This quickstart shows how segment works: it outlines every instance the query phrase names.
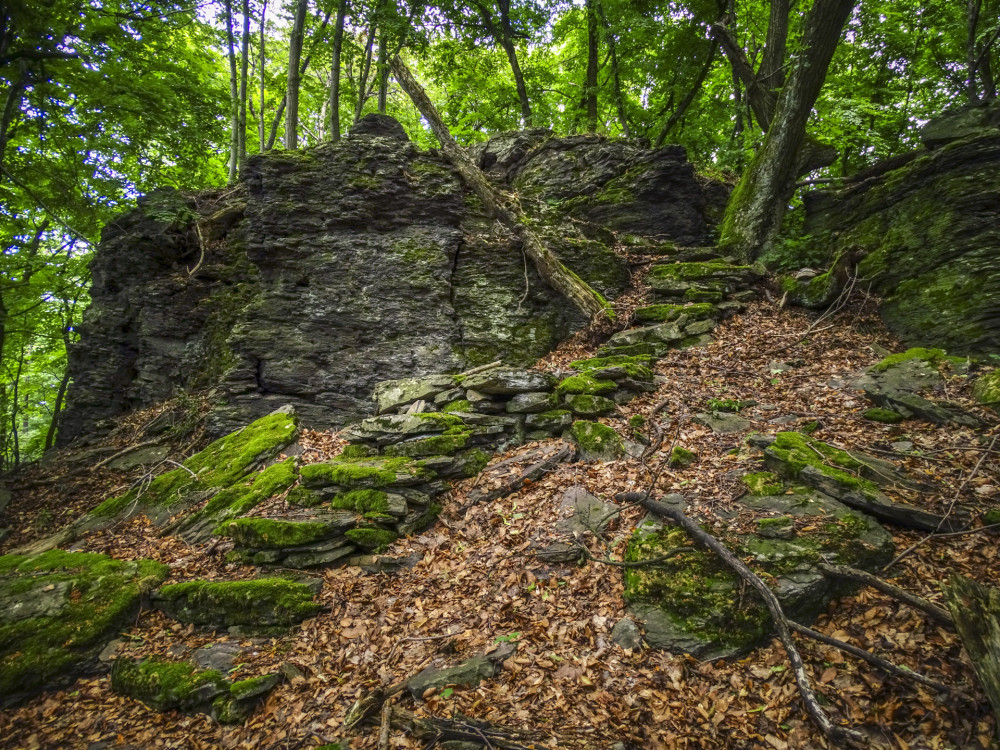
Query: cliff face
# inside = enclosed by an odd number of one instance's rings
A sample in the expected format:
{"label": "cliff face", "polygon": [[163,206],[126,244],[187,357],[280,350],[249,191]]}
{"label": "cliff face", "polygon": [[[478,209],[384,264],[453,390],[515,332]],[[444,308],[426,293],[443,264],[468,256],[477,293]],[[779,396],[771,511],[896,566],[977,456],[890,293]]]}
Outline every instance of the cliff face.
{"label": "cliff face", "polygon": [[816,191],[806,197],[807,216],[806,231],[817,238],[828,240],[835,254],[850,253],[863,258],[858,268],[863,282],[885,299],[880,314],[906,344],[942,347],[954,354],[986,354],[1000,350],[1000,131],[986,129],[969,136],[966,130],[956,131],[951,139],[935,124],[931,144],[941,148],[921,151],[863,175],[856,183],[836,190]]}
{"label": "cliff face", "polygon": [[[499,359],[510,365],[530,364],[586,322],[542,282],[516,245],[491,222],[442,156],[421,151],[387,127],[370,136],[363,129],[342,141],[303,152],[269,154],[250,159],[241,187],[231,192],[183,196],[169,191],[153,194],[106,228],[92,267],[92,302],[69,360],[73,381],[59,436],[63,443],[87,434],[109,417],[161,401],[182,389],[212,388],[218,404],[211,421],[214,432],[222,433],[290,402],[309,426],[339,425],[372,413],[371,392],[376,381],[448,370],[457,371]],[[513,187],[565,263],[607,297],[617,297],[629,274],[611,248],[608,228],[692,245],[710,239],[710,215],[724,189],[698,180],[680,148],[651,152],[637,143],[592,137],[552,139],[543,131],[501,137],[475,151],[497,182]],[[641,202],[662,200],[658,210]]]}

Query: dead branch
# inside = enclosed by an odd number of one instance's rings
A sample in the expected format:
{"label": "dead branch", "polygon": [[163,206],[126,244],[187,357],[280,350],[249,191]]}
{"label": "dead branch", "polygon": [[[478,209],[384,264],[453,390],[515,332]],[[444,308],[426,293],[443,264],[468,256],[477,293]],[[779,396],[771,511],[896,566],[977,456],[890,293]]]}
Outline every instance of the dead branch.
{"label": "dead branch", "polygon": [[673,521],[698,543],[708,548],[747,583],[757,591],[771,615],[775,628],[788,656],[799,691],[807,712],[824,734],[834,742],[851,741],[860,744],[865,743],[865,736],[856,730],[834,725],[818,701],[803,661],[792,636],[788,618],[784,614],[780,603],[770,587],[718,539],[705,531],[681,510],[651,499],[644,499],[642,505],[650,512]]}
{"label": "dead branch", "polygon": [[525,472],[515,479],[488,493],[471,498],[467,504],[462,508],[462,513],[467,513],[469,509],[483,502],[488,503],[515,493],[531,482],[536,481],[545,474],[552,470],[561,462],[572,459],[576,452],[575,447],[568,445],[553,455],[530,466]]}
{"label": "dead branch", "polygon": [[144,447],[160,444],[162,441],[158,439],[153,439],[129,446],[116,452],[110,456],[98,462],[92,466],[90,470],[94,471],[106,465],[117,458]]}
{"label": "dead branch", "polygon": [[392,727],[405,731],[421,739],[445,741],[454,740],[472,742],[506,750],[531,750],[524,742],[536,747],[540,738],[535,734],[522,730],[487,723],[456,714],[454,718],[448,719],[430,716],[426,717],[418,717],[413,713],[394,706],[391,710]]}
{"label": "dead branch", "polygon": [[862,570],[851,567],[820,562],[818,567],[824,575],[851,580],[874,588],[900,601],[925,613],[938,622],[954,629],[955,624],[951,616],[946,610],[924,598],[909,592],[883,579]]}
{"label": "dead branch", "polygon": [[919,683],[942,693],[952,694],[967,700],[972,700],[969,696],[922,674],[900,667],[885,659],[865,650],[814,630],[793,621],[789,621],[789,627],[794,631],[811,639],[842,651],[858,658],[894,676],[910,681]]}

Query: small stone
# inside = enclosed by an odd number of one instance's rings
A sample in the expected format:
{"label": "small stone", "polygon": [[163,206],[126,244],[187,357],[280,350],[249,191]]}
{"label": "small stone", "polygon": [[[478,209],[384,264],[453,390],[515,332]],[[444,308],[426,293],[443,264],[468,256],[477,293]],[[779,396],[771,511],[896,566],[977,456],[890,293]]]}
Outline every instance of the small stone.
{"label": "small stone", "polygon": [[419,400],[428,400],[447,390],[454,389],[454,377],[449,375],[432,375],[425,377],[411,378],[383,381],[377,384],[374,389],[373,398],[376,402],[378,414],[384,413],[400,407],[407,406]]}
{"label": "small stone", "polygon": [[558,397],[555,393],[549,392],[531,392],[525,393],[515,394],[511,400],[506,404],[506,412],[511,413],[521,413],[525,414],[538,413],[551,410],[558,407]]}
{"label": "small stone", "polygon": [[565,395],[565,403],[573,413],[579,416],[589,417],[602,416],[615,411],[616,405],[613,400],[600,396],[584,394]]}
{"label": "small stone", "polygon": [[193,654],[193,660],[201,669],[214,669],[223,672],[228,672],[234,665],[242,650],[238,643],[230,641],[225,641],[218,643],[210,644],[195,650]]}
{"label": "small stone", "polygon": [[469,376],[461,383],[465,388],[489,395],[509,395],[550,390],[554,385],[554,378],[548,374],[535,371],[506,368],[495,368],[485,372]]}
{"label": "small stone", "polygon": [[910,441],[904,441],[891,442],[890,446],[894,451],[902,453],[906,453],[912,451],[914,444]]}
{"label": "small stone", "polygon": [[641,648],[643,642],[641,634],[637,625],[631,618],[626,617],[619,621],[613,628],[611,634],[611,638],[613,642],[625,649],[636,650]]}

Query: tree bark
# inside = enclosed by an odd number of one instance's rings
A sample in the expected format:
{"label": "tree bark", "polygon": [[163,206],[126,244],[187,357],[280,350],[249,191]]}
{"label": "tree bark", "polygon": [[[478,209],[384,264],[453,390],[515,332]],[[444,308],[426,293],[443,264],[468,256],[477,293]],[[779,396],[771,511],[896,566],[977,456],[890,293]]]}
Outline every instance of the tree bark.
{"label": "tree bark", "polygon": [[304,35],[304,27],[308,0],[298,0],[290,40],[286,95],[285,148],[289,150],[296,149],[298,145],[297,133],[298,123],[299,88],[301,75],[299,67]]}
{"label": "tree bark", "polygon": [[681,119],[696,97],[701,90],[711,68],[719,45],[718,40],[713,39],[708,56],[698,76],[691,89],[670,115],[667,122],[661,131],[655,142],[655,147],[658,148],[662,146],[667,136]]}
{"label": "tree bark", "polygon": [[801,53],[795,61],[787,81],[781,89],[773,121],[758,152],[746,169],[727,206],[719,247],[746,260],[753,260],[766,248],[780,230],[781,220],[794,188],[800,148],[805,140],[807,121],[824,81],[843,28],[857,0],[816,0],[806,17]]}
{"label": "tree bark", "polygon": [[236,180],[239,156],[239,114],[237,80],[237,69],[233,26],[232,0],[226,0],[225,4],[227,39],[227,50],[230,73],[230,151],[228,167],[228,184],[233,184]]}
{"label": "tree bark", "polygon": [[605,35],[608,45],[615,91],[616,106],[620,123],[625,137],[630,137],[630,129],[627,117],[618,61],[616,39],[600,0],[595,0],[602,24],[605,30]]}
{"label": "tree bark", "polygon": [[376,22],[373,18],[369,27],[368,35],[363,57],[362,67],[359,75],[358,96],[355,108],[354,121],[356,124],[361,118],[362,112],[369,95],[368,88],[368,78],[370,71],[372,59],[372,53],[376,30]]}
{"label": "tree bark", "polygon": [[388,33],[383,22],[379,35],[377,71],[378,83],[378,113],[384,116],[387,112],[387,101],[388,79],[389,76],[387,56],[388,38]]}
{"label": "tree bark", "polygon": [[577,275],[565,267],[526,224],[523,214],[514,200],[504,196],[488,182],[485,176],[461,147],[455,142],[437,110],[420,84],[415,80],[403,61],[397,55],[391,62],[392,75],[411,99],[418,110],[430,125],[444,152],[466,184],[482,201],[488,214],[499,221],[521,242],[525,253],[532,261],[542,279],[590,319],[599,315],[613,320],[614,314],[610,305]]}
{"label": "tree bark", "polygon": [[340,0],[334,34],[332,55],[330,89],[328,110],[329,114],[329,139],[334,142],[340,141],[340,103],[341,59],[343,43],[345,21],[348,4],[346,0]]}
{"label": "tree bark", "polygon": [[1000,592],[995,588],[985,586],[958,575],[952,577],[944,591],[949,608],[954,618],[957,629],[967,653],[992,707],[999,727],[1000,723]]}

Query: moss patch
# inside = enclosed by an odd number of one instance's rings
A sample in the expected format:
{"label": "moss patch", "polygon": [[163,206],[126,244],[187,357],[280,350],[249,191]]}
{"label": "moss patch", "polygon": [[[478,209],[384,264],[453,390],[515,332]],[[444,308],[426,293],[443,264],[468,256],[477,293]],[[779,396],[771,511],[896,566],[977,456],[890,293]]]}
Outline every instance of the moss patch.
{"label": "moss patch", "polygon": [[156,596],[158,606],[178,621],[200,625],[259,627],[290,626],[316,614],[321,607],[313,601],[313,593],[305,584],[281,578],[265,578],[255,580],[233,581],[191,581],[163,586]]}
{"label": "moss patch", "polygon": [[447,413],[457,412],[462,413],[470,413],[474,410],[472,404],[469,400],[463,399],[457,399],[446,404],[441,408],[442,412]]}
{"label": "moss patch", "polygon": [[168,567],[150,560],[122,562],[100,554],[76,553],[52,550],[36,556],[10,555],[0,557],[0,601],[4,601],[4,611],[0,613],[0,695],[7,698],[64,683],[91,660],[118,628],[130,621],[138,608],[142,595],[167,577]]}
{"label": "moss patch", "polygon": [[995,406],[1000,403],[1000,370],[996,370],[978,378],[973,387],[973,397],[982,404],[987,405]]}
{"label": "moss patch", "polygon": [[580,420],[573,423],[569,432],[570,436],[578,445],[585,460],[614,460],[624,456],[624,445],[622,439],[612,428],[600,423]]}
{"label": "moss patch", "polygon": [[345,535],[350,541],[367,550],[378,551],[382,551],[398,538],[397,534],[391,530],[372,527],[367,527],[363,528],[357,528],[346,531]]}
{"label": "moss patch", "polygon": [[684,468],[694,463],[697,458],[697,454],[689,450],[679,446],[675,446],[672,451],[668,463],[671,468]]}
{"label": "moss patch", "polygon": [[559,383],[556,389],[558,393],[581,395],[597,395],[611,392],[617,389],[617,385],[614,381],[597,379],[585,372],[579,375],[567,377]]}
{"label": "moss patch", "polygon": [[784,492],[784,485],[781,481],[773,472],[766,471],[744,475],[741,479],[751,495],[756,496],[765,496],[778,495]]}
{"label": "moss patch", "polygon": [[867,410],[863,413],[863,417],[868,420],[888,424],[895,424],[903,421],[903,416],[897,412],[888,409],[880,408],[872,408]]}
{"label": "moss patch", "polygon": [[617,356],[601,357],[572,361],[569,366],[574,369],[583,372],[613,368],[620,368],[631,378],[637,380],[651,380],[653,357],[648,355],[628,356]]}
{"label": "moss patch", "polygon": [[337,509],[352,510],[361,513],[384,513],[388,507],[388,493],[378,490],[369,489],[365,490],[354,490],[336,495],[331,502],[332,507]]}
{"label": "moss patch", "polygon": [[782,432],[777,435],[774,443],[766,450],[780,462],[782,471],[792,478],[797,478],[802,469],[808,466],[812,466],[835,481],[868,497],[876,497],[881,494],[877,486],[872,482],[858,475],[865,468],[863,464],[850,456],[847,452],[829,445],[821,441],[811,439],[798,432]]}
{"label": "moss patch", "polygon": [[348,489],[381,488],[395,483],[400,475],[409,475],[428,480],[435,478],[433,472],[406,457],[376,457],[353,459],[342,456],[328,462],[311,464],[302,467],[300,473],[304,486],[311,487],[339,486]]}
{"label": "moss patch", "polygon": [[220,694],[228,692],[228,683],[218,670],[200,670],[196,665],[186,662],[171,662],[158,659],[150,659],[136,662],[130,659],[120,659],[115,662],[111,675],[111,686],[116,693],[139,700],[157,710],[164,711],[173,709],[190,710],[208,703]]}
{"label": "moss patch", "polygon": [[323,539],[330,535],[330,529],[326,524],[315,522],[304,522],[284,521],[266,518],[240,518],[218,525],[214,531],[215,534],[231,538],[240,546],[262,549],[280,549],[304,546]]}
{"label": "moss patch", "polygon": [[961,365],[965,363],[964,358],[947,356],[944,350],[923,348],[916,347],[903,352],[890,355],[884,358],[869,369],[874,372],[884,372],[890,368],[903,362],[914,359],[922,360],[935,367],[939,367],[944,364]]}
{"label": "moss patch", "polygon": [[688,316],[692,320],[701,320],[710,317],[715,309],[711,303],[698,303],[689,305],[675,304],[658,304],[635,309],[634,318],[637,323],[650,324],[674,321],[683,314]]}
{"label": "moss patch", "polygon": [[[183,505],[185,500],[196,491],[228,488],[240,481],[259,464],[273,457],[283,448],[291,443],[298,434],[297,419],[294,415],[279,413],[266,416],[248,426],[215,441],[204,450],[184,462],[183,467],[160,475],[144,489],[136,488],[121,496],[108,499],[91,513],[99,517],[112,517],[131,507],[166,509]],[[230,503],[237,499],[231,496]]]}

